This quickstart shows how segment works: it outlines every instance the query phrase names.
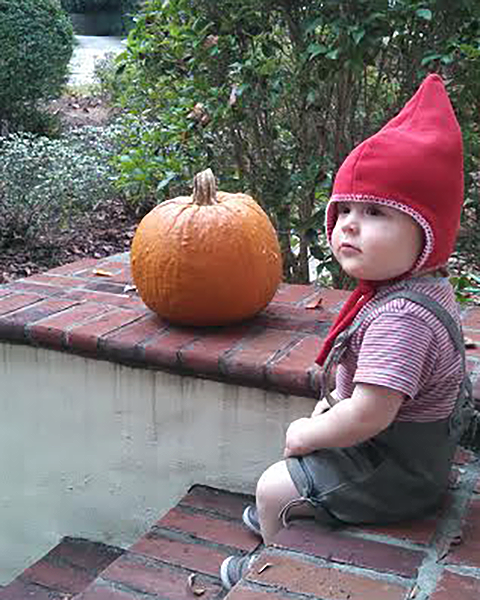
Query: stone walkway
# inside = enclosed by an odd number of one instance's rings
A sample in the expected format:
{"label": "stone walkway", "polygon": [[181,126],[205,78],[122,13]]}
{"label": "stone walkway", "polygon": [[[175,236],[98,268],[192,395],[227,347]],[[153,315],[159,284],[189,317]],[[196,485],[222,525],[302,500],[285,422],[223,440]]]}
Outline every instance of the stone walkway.
{"label": "stone walkway", "polygon": [[70,72],[69,85],[85,85],[93,82],[94,71],[95,63],[109,53],[117,54],[125,48],[125,40],[117,37],[95,36],[90,36],[76,35],[77,44],[74,49],[73,55],[70,64]]}

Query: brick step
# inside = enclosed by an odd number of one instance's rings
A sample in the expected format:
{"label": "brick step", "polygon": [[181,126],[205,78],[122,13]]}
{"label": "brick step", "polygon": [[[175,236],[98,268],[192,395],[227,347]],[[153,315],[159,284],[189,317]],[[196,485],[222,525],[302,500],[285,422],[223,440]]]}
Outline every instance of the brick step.
{"label": "brick step", "polygon": [[203,486],[196,485],[141,538],[120,557],[103,571],[95,581],[74,600],[187,600],[218,600],[226,595],[218,576],[221,563],[228,555],[253,552],[259,545],[259,539],[244,528],[241,522],[241,515],[246,504],[253,500],[250,496],[232,493]]}
{"label": "brick step", "polygon": [[85,589],[104,569],[123,554],[124,550],[98,542],[93,542],[82,538],[64,537],[54,548],[38,561],[26,569],[9,584],[0,589],[0,600],[68,600]]}
{"label": "brick step", "polygon": [[[254,499],[250,496],[196,485],[138,541],[125,551],[110,548],[104,561],[100,563],[94,551],[90,562],[72,555],[71,545],[80,541],[65,538],[65,549],[56,548],[44,559],[26,571],[12,584],[0,592],[0,600],[67,600],[137,600],[317,600],[322,597],[331,600],[450,600],[479,600],[480,591],[480,462],[470,454],[460,464],[456,480],[444,504],[437,513],[423,519],[386,526],[359,526],[330,530],[311,521],[293,521],[289,528],[280,531],[271,546],[265,547],[241,524],[241,515],[245,506]],[[228,593],[222,588],[218,575],[221,562],[232,553],[257,555],[257,559],[243,579]],[[56,571],[52,566],[59,564],[80,567],[80,573]]]}

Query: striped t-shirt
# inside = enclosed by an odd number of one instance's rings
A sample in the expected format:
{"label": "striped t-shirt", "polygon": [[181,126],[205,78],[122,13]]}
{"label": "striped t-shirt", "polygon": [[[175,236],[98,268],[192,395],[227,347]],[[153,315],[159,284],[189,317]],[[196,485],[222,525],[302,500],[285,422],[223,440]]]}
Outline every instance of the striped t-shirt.
{"label": "striped t-shirt", "polygon": [[453,290],[447,278],[423,276],[379,288],[373,299],[362,308],[357,317],[358,320],[366,311],[369,315],[352,336],[349,346],[337,368],[336,381],[336,393],[340,400],[352,396],[355,384],[362,383],[379,385],[404,393],[405,399],[396,417],[400,421],[430,422],[446,418],[452,412],[463,376],[461,355],[445,327],[432,312],[407,299],[399,298],[378,306],[381,300],[391,292],[406,288],[423,293],[440,303],[453,317],[460,327],[460,320]]}

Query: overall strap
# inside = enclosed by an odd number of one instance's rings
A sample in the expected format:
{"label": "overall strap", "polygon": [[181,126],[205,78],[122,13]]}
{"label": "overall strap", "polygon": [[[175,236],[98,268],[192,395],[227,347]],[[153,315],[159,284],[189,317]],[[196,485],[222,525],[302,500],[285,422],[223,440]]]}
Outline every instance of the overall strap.
{"label": "overall strap", "polygon": [[[465,352],[463,332],[455,321],[451,314],[438,302],[425,294],[410,290],[393,292],[384,301],[389,301],[393,299],[400,298],[408,299],[415,303],[420,305],[435,315],[440,322],[444,325],[448,332],[457,349],[461,353],[464,366],[465,364]],[[385,302],[380,303],[384,304]]]}
{"label": "overall strap", "polygon": [[[423,307],[428,310],[437,317],[447,330],[456,348],[461,354],[464,374],[466,371],[466,363],[463,332],[449,312],[436,301],[427,295],[422,293],[407,289],[403,289],[393,292],[381,300],[374,308],[378,308],[395,299],[400,298],[409,300]],[[332,368],[338,363],[346,348],[348,339],[356,332],[366,319],[370,316],[370,312],[364,312],[350,327],[339,335],[325,362],[321,378],[322,384],[322,394],[332,407],[337,402],[330,393],[330,383]]]}
{"label": "overall strap", "polygon": [[389,300],[393,297],[401,297],[409,299],[430,311],[440,320],[447,330],[462,358],[463,378],[454,409],[450,417],[449,426],[450,435],[453,440],[469,450],[478,451],[480,447],[480,413],[475,409],[472,385],[466,367],[466,357],[464,340],[462,331],[453,318],[438,302],[423,294],[408,290],[402,293],[395,293],[389,296]]}

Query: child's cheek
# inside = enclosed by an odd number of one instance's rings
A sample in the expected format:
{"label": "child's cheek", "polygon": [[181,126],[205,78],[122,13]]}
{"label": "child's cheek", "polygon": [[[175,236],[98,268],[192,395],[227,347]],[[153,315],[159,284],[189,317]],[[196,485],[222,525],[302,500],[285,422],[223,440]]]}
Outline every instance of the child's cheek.
{"label": "child's cheek", "polygon": [[336,249],[338,249],[339,241],[339,234],[340,230],[338,220],[337,220],[336,224],[332,232],[331,243],[332,248],[335,254]]}

